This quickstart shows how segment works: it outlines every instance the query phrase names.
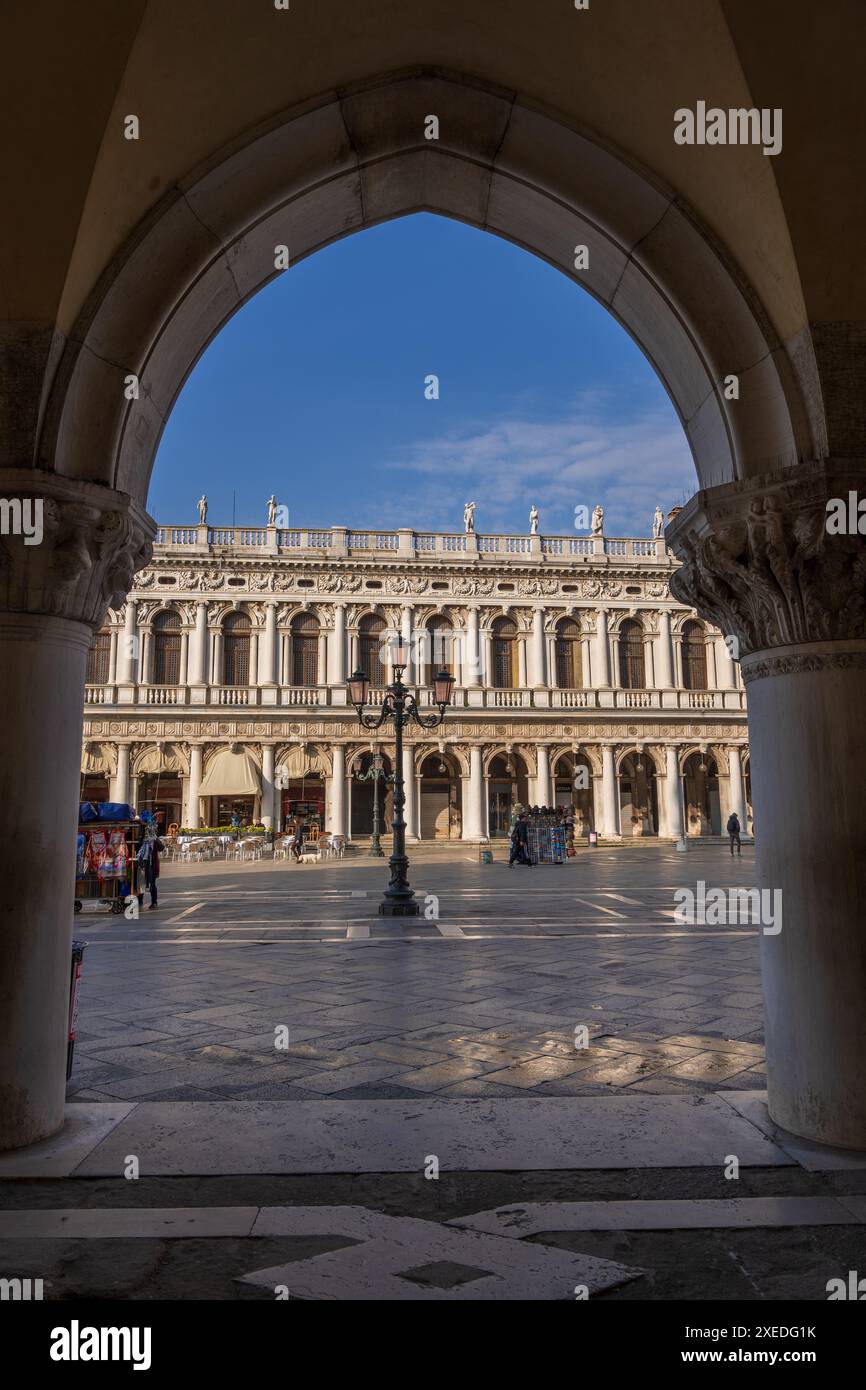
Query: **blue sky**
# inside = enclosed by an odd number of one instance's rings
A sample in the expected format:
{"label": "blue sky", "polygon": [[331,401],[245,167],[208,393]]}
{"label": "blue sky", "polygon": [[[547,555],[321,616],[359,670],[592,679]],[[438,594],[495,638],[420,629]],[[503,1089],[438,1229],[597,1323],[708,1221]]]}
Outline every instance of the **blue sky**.
{"label": "blue sky", "polygon": [[[292,267],[251,300],[222,330],[199,361],[179,396],[160,445],[149,495],[149,510],[160,523],[191,523],[200,493],[208,494],[211,523],[231,523],[233,500],[238,524],[264,524],[269,494],[289,507],[290,525],[461,530],[464,501],[475,500],[477,531],[526,532],[531,504],[539,506],[542,534],[574,534],[574,507],[605,505],[607,535],[648,535],[656,502],[666,511],[695,490],[695,472],[677,415],[650,365],[622,328],[590,296],[545,263],[495,236],[424,213],[353,235]],[[425,400],[425,377],[439,376],[440,399]]]}

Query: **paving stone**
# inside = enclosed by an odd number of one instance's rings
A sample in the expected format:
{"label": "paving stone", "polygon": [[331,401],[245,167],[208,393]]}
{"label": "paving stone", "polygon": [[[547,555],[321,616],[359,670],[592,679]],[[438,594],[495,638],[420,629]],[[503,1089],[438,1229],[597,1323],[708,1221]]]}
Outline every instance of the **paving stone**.
{"label": "paving stone", "polygon": [[[335,1094],[360,1085],[394,1076],[395,1064],[387,1062],[362,1062],[357,1064],[299,1077],[299,1084],[311,1092],[324,1095]],[[401,1084],[397,1078],[396,1084]]]}
{"label": "paving stone", "polygon": [[[627,1266],[538,1245],[506,1242],[500,1238],[411,1218],[394,1218],[366,1212],[364,1227],[347,1218],[345,1209],[316,1208],[313,1219],[322,1233],[329,1222],[334,1233],[346,1229],[359,1243],[309,1259],[258,1270],[245,1276],[243,1281],[267,1288],[286,1286],[294,1297],[329,1300],[346,1298],[403,1301],[423,1299],[433,1301],[556,1299],[574,1301],[576,1287],[585,1285],[590,1295],[640,1276],[640,1271]],[[296,1233],[302,1223],[295,1208],[280,1226],[280,1234]]]}
{"label": "paving stone", "polygon": [[522,1088],[531,1088],[548,1081],[561,1078],[592,1066],[585,1059],[581,1059],[575,1052],[571,1058],[549,1057],[534,1058],[503,1069],[488,1072],[485,1079],[492,1083]]}

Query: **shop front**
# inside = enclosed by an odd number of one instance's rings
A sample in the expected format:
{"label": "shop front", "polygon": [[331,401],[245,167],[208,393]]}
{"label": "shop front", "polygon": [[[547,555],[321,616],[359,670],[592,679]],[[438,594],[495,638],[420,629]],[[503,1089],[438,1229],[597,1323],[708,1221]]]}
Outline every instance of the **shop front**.
{"label": "shop front", "polygon": [[218,826],[256,824],[260,815],[261,797],[260,772],[251,755],[234,747],[219,750],[211,757],[201,784],[200,795],[203,805],[203,824]]}
{"label": "shop front", "polygon": [[289,781],[281,791],[280,820],[280,828],[284,829],[289,819],[309,825],[314,825],[320,830],[324,828],[325,820],[325,783],[321,776]]}
{"label": "shop front", "polygon": [[181,825],[183,800],[182,783],[180,776],[173,772],[164,774],[158,773],[145,774],[139,778],[138,801],[136,808],[139,813],[146,810],[152,813],[160,830],[166,831],[170,825]]}

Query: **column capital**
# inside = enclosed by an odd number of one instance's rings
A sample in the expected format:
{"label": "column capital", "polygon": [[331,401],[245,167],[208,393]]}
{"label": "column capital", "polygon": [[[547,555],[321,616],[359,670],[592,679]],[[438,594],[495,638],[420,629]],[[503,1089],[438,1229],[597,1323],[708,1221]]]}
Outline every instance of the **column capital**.
{"label": "column capital", "polygon": [[[743,659],[759,653],[763,659],[743,664],[744,680],[774,673],[777,669],[821,669],[827,665],[866,664],[866,546],[858,532],[835,534],[827,530],[829,501],[847,498],[866,486],[866,463],[856,460],[826,461],[808,463],[701,491],[678,513],[666,536],[682,564],[669,581],[676,600],[695,609],[724,633],[737,635]],[[785,653],[787,664],[779,668],[780,648],[802,648],[808,644],[819,644],[810,653]]]}
{"label": "column capital", "polygon": [[[38,470],[1,469],[0,496],[6,503],[4,525],[11,532],[0,537],[0,608],[13,613],[48,615],[81,622],[95,630],[102,624],[108,608],[120,608],[132,588],[135,575],[151,558],[155,524],[129,495],[107,488]],[[15,534],[16,514],[26,517],[28,534]]]}

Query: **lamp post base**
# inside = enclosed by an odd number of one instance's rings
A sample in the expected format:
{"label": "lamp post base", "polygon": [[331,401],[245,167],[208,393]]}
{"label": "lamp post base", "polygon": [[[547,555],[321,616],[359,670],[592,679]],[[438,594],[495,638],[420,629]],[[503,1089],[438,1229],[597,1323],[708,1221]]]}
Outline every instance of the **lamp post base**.
{"label": "lamp post base", "polygon": [[404,899],[383,899],[378,908],[378,915],[395,917],[412,916],[419,916],[421,910],[420,905],[413,895]]}
{"label": "lamp post base", "polygon": [[368,853],[368,857],[377,857],[384,858],[386,854],[377,840],[372,842]]}

